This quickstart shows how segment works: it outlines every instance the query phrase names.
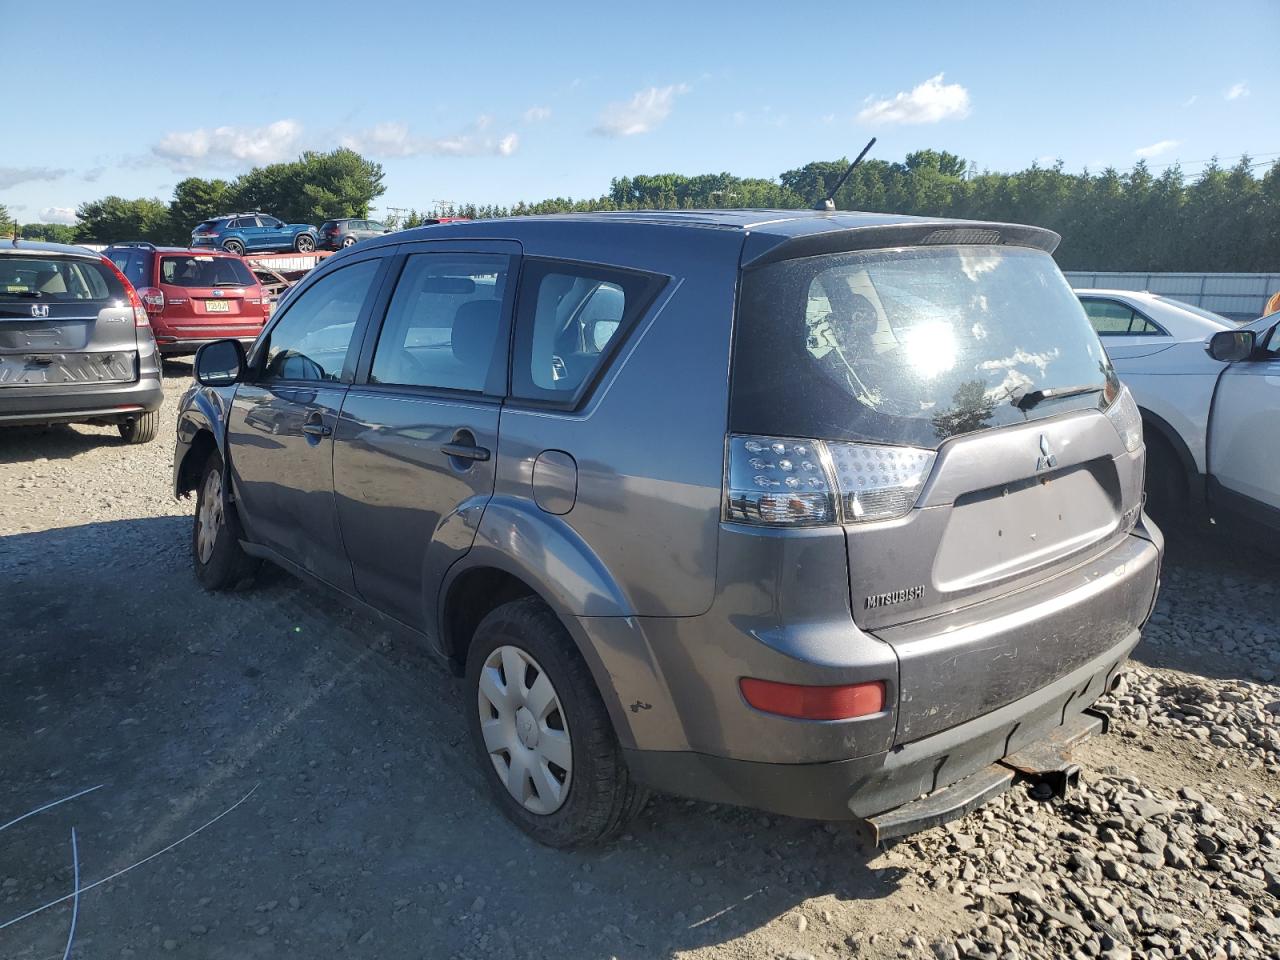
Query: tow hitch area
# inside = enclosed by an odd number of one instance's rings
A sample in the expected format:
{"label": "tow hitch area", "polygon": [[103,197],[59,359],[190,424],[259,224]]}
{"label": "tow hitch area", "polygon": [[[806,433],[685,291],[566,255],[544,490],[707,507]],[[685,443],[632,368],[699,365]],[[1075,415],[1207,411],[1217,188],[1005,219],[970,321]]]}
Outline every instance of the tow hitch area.
{"label": "tow hitch area", "polygon": [[1078,783],[1080,768],[1071,758],[1071,748],[1092,735],[1107,732],[1108,720],[1103,713],[1085,710],[1032,744],[956,782],[901,806],[861,821],[860,827],[863,842],[873,848],[887,840],[917,832],[962,817],[1006,790],[1015,782],[1029,782],[1032,796],[1041,800],[1061,798]]}

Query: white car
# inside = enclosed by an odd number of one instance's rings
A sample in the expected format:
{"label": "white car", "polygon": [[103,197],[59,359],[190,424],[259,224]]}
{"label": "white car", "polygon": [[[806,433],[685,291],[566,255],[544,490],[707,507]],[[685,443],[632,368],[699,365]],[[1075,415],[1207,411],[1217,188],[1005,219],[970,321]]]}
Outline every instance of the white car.
{"label": "white car", "polygon": [[1280,313],[1241,326],[1203,309],[1152,293],[1117,290],[1081,289],[1076,291],[1120,378],[1128,385],[1141,410],[1148,451],[1147,491],[1154,510],[1167,522],[1206,508],[1211,517],[1239,519],[1280,530],[1280,332]]}

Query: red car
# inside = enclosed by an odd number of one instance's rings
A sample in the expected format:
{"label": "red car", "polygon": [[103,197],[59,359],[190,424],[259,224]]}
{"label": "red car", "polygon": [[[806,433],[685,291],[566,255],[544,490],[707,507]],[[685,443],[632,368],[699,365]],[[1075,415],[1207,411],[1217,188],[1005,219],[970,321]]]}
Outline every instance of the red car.
{"label": "red car", "polygon": [[148,313],[158,348],[163,355],[193,354],[203,344],[227,337],[250,343],[258,336],[270,313],[270,298],[246,263],[238,256],[220,251],[155,246],[148,243],[122,243],[110,246],[103,252],[134,285]]}

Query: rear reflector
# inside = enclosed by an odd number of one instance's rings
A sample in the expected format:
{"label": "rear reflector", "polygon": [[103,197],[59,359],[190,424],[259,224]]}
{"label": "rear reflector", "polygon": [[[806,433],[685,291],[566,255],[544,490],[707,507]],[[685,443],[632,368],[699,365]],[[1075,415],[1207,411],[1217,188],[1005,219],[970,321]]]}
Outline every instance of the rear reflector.
{"label": "rear reflector", "polygon": [[829,720],[849,719],[882,712],[885,704],[885,686],[882,680],[849,685],[829,686],[798,685],[751,678],[740,678],[740,689],[747,702],[756,709],[769,713],[798,719]]}

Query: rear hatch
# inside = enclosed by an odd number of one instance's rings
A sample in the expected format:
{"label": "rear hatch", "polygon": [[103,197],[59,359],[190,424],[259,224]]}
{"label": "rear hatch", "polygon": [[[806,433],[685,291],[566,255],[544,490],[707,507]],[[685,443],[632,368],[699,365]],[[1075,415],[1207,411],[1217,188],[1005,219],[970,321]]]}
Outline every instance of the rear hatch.
{"label": "rear hatch", "polygon": [[39,388],[129,382],[137,380],[137,345],[134,310],[121,279],[100,258],[71,256],[43,251],[15,252],[0,252],[0,391],[22,387]]}
{"label": "rear hatch", "polygon": [[779,262],[745,272],[734,358],[730,420],[732,433],[822,439],[846,534],[851,606],[856,624],[894,646],[900,664],[899,741],[915,739],[987,712],[1043,686],[1119,642],[1112,630],[1044,638],[1034,621],[989,642],[979,657],[937,638],[981,618],[979,605],[1007,600],[1102,554],[1124,540],[1137,518],[1142,478],[1140,439],[1127,446],[1113,419],[1132,410],[1077,299],[1047,252],[1021,246],[943,245],[821,255]]}
{"label": "rear hatch", "polygon": [[253,273],[241,258],[214,254],[163,254],[160,260],[159,285],[164,301],[157,333],[179,338],[206,339],[212,334],[224,332],[229,336],[255,336],[268,316],[264,294]]}

